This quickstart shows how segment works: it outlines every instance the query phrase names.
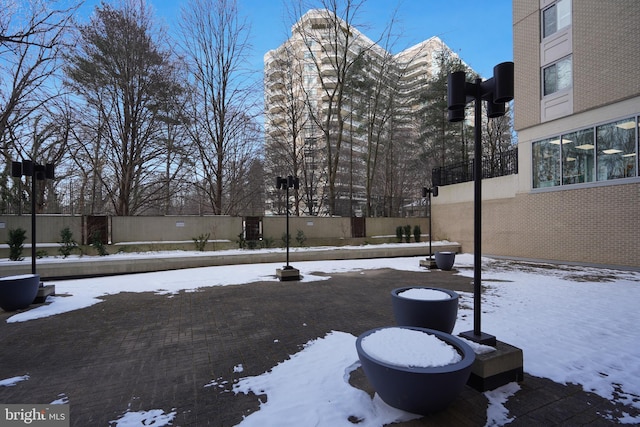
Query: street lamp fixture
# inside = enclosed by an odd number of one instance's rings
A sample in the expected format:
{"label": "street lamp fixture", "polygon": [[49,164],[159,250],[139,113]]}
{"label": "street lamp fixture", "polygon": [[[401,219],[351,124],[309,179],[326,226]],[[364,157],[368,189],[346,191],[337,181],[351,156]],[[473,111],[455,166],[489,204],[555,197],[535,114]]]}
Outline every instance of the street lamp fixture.
{"label": "street lamp fixture", "polygon": [[463,337],[478,343],[494,346],[496,345],[496,337],[489,334],[483,333],[481,329],[481,204],[482,196],[481,192],[482,168],[482,101],[487,101],[487,115],[490,119],[505,115],[505,103],[513,101],[514,91],[514,62],[504,62],[495,66],[493,77],[484,81],[480,78],[476,78],[474,82],[466,82],[466,75],[464,71],[453,72],[448,75],[448,121],[453,122],[463,121],[465,117],[465,108],[467,103],[474,101],[474,211],[474,330],[459,334]]}
{"label": "street lamp fixture", "polygon": [[435,258],[433,258],[432,243],[432,212],[431,197],[438,197],[438,188],[439,187],[435,186],[430,188],[423,187],[422,192],[422,196],[423,198],[427,197],[428,212],[429,220],[429,256],[425,263],[420,264],[430,269],[436,268]]}
{"label": "street lamp fixture", "polygon": [[298,190],[299,188],[299,179],[291,175],[284,177],[276,177],[276,187],[278,190],[282,189],[286,190],[286,210],[286,265],[281,269],[276,269],[276,274],[280,281],[285,281],[300,280],[299,270],[292,267],[289,263],[289,249],[290,243],[289,220],[289,187]]}
{"label": "street lamp fixture", "polygon": [[23,176],[31,177],[31,229],[31,244],[32,274],[36,274],[36,181],[42,181],[55,178],[55,167],[51,162],[44,165],[37,164],[31,160],[24,160],[21,162],[13,161],[11,170],[13,178],[19,178]]}

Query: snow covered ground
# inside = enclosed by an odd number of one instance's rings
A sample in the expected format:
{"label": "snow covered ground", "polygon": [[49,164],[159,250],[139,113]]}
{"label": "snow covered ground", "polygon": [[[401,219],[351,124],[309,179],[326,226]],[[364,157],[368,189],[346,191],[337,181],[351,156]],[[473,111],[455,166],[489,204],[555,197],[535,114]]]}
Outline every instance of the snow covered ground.
{"label": "snow covered ground", "polygon": [[[640,409],[640,309],[640,272],[582,267],[543,265],[483,258],[483,330],[523,350],[525,357],[525,372],[560,383],[574,383],[605,398]],[[307,343],[303,349],[259,376],[242,378],[232,386],[235,393],[266,393],[268,398],[258,411],[246,417],[240,426],[269,425],[316,425],[327,426],[354,425],[346,418],[355,413],[362,421],[358,426],[377,426],[410,419],[416,416],[389,407],[377,397],[372,399],[363,391],[352,387],[347,380],[349,373],[359,366],[355,345],[356,336],[336,331]],[[162,295],[204,287],[268,281],[275,281],[274,272],[281,264],[235,265],[153,273],[147,273],[149,280],[140,280],[140,275],[110,277],[54,282],[58,296],[50,297],[49,303],[8,317],[7,322],[22,322],[88,307],[101,302],[103,296],[123,292],[155,292]],[[325,280],[311,272],[334,273],[384,268],[427,272],[419,266],[420,257],[386,259],[295,262],[305,282]],[[487,425],[504,425],[513,420],[503,404],[520,389],[513,383],[485,394],[489,402]],[[144,412],[126,413],[113,423],[118,426],[170,425],[175,415],[150,408]],[[472,294],[461,293],[461,307],[454,334],[473,328]],[[455,267],[462,276],[473,277],[473,255],[457,255]],[[13,386],[30,378],[26,375],[0,381],[0,386]],[[640,418],[625,414],[622,418],[612,419],[618,423],[639,424]],[[216,379],[205,386],[217,386]],[[333,396],[332,402],[327,402],[326,396]],[[73,403],[61,398],[59,403]]]}

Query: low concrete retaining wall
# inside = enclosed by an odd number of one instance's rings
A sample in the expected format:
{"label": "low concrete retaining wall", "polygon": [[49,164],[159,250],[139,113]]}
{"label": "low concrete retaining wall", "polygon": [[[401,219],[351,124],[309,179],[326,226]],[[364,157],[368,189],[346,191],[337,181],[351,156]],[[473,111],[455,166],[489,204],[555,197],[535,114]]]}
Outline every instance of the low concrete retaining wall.
{"label": "low concrete retaining wall", "polygon": [[[138,273],[235,264],[284,263],[286,258],[285,250],[270,252],[245,250],[242,254],[228,254],[212,252],[206,252],[201,256],[170,256],[154,258],[130,256],[125,258],[109,257],[88,257],[77,260],[73,259],[63,262],[48,262],[44,261],[37,265],[37,272],[45,280],[73,277],[86,277]],[[344,249],[338,248],[324,249],[300,249],[296,248],[290,250],[290,262],[329,260],[384,258],[395,257],[428,256],[429,252],[429,245],[423,243],[403,246],[370,245],[355,249]],[[0,276],[18,275],[31,273],[31,262],[24,261],[19,264],[15,263],[0,265]],[[434,251],[452,251],[459,252],[460,248],[457,244],[432,246]]]}

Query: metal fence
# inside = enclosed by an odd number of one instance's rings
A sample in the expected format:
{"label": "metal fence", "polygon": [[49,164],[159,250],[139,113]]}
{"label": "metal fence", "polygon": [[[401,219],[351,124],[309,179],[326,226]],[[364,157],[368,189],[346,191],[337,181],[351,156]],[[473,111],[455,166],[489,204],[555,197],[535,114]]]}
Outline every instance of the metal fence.
{"label": "metal fence", "polygon": [[[437,186],[442,186],[471,181],[474,181],[474,164],[475,158],[470,161],[458,163],[443,167],[434,168],[432,171],[432,185]],[[516,148],[498,154],[492,158],[486,156],[482,160],[482,178],[491,178],[509,175],[518,173],[518,150]]]}

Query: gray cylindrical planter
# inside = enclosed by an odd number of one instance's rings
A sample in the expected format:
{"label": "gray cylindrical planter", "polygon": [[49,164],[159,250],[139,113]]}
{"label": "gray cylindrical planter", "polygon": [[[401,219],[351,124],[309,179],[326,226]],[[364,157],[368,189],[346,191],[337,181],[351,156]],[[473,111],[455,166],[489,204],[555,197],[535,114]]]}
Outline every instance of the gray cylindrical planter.
{"label": "gray cylindrical planter", "polygon": [[448,271],[452,269],[455,261],[455,252],[436,252],[435,257],[436,265],[439,269]]}
{"label": "gray cylindrical planter", "polygon": [[[446,289],[414,286],[410,287],[397,288],[391,291],[393,312],[397,325],[402,326],[409,326],[433,329],[448,333],[451,333],[455,325],[457,318],[459,295],[454,291]],[[448,297],[441,299],[436,299],[430,300],[407,298],[399,295],[410,289],[427,289],[437,291]]]}
{"label": "gray cylindrical planter", "polygon": [[13,311],[25,308],[32,304],[37,295],[41,277],[37,274],[25,274],[27,275],[9,276],[0,278],[0,308],[6,311]]}
{"label": "gray cylindrical planter", "polygon": [[465,386],[471,373],[472,365],[475,360],[475,354],[469,345],[449,334],[434,330],[419,328],[407,328],[425,332],[436,336],[443,341],[455,348],[462,357],[459,362],[437,367],[411,367],[390,364],[376,359],[367,354],[362,347],[362,339],[382,328],[366,331],[356,339],[356,348],[365,375],[383,401],[393,407],[416,414],[427,414],[445,409],[459,394]]}

